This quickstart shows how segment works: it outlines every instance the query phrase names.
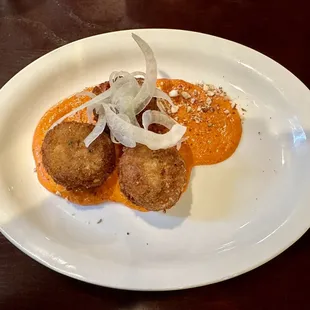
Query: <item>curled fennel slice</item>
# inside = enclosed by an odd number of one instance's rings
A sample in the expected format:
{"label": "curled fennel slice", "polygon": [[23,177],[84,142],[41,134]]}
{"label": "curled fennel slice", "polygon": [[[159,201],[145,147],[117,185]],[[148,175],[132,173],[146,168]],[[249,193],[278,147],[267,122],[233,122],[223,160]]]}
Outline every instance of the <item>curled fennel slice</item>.
{"label": "curled fennel slice", "polygon": [[[114,143],[120,143],[127,147],[135,147],[137,143],[143,144],[153,150],[169,148],[175,146],[179,146],[186,131],[186,127],[180,125],[167,115],[164,106],[160,105],[160,111],[147,110],[143,113],[142,118],[143,129],[137,122],[136,116],[145,109],[153,97],[165,100],[170,104],[172,113],[176,112],[178,107],[174,105],[171,99],[167,94],[156,88],[157,74],[157,63],[153,52],[149,45],[137,35],[132,34],[133,38],[141,50],[144,56],[146,64],[146,72],[136,71],[131,73],[124,71],[113,71],[109,77],[110,89],[99,95],[94,97],[93,93],[83,92],[79,94],[88,96],[92,99],[65,115],[53,124],[51,129],[77,112],[87,108],[87,113],[90,121],[94,109],[98,115],[98,120],[92,132],[86,138],[84,142],[87,148],[103,131],[107,125],[110,130],[110,134],[111,138]],[[149,131],[148,128],[150,124],[158,124],[166,127],[169,131],[164,134],[159,134]],[[145,78],[141,87],[136,79],[137,75]]]}

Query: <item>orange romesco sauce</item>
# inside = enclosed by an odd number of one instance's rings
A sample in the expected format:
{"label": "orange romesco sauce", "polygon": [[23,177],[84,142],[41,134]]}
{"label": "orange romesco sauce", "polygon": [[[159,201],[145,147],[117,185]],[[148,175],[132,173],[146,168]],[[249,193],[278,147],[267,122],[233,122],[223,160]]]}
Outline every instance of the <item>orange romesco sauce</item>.
{"label": "orange romesco sauce", "polygon": [[[182,145],[180,153],[186,164],[189,181],[192,167],[196,165],[208,165],[220,162],[231,156],[237,148],[241,137],[242,129],[240,116],[237,110],[233,108],[230,100],[222,94],[217,94],[213,91],[206,93],[199,87],[181,80],[160,79],[157,83],[157,87],[168,93],[172,90],[178,89],[180,95],[172,98],[174,102],[179,108],[177,112],[171,115],[176,121],[188,127],[185,136],[187,139]],[[117,167],[103,185],[95,189],[80,191],[68,191],[63,186],[56,184],[46,171],[42,163],[42,157],[41,148],[46,133],[53,123],[63,116],[90,99],[86,96],[79,96],[73,95],[54,106],[47,111],[41,119],[35,130],[33,141],[33,153],[36,165],[37,175],[40,182],[46,189],[74,203],[81,205],[92,205],[101,203],[107,201],[119,202],[131,208],[141,211],[147,211],[146,209],[137,206],[132,203],[121,193],[118,178]],[[86,109],[78,112],[73,116],[66,119],[68,121],[88,122]],[[116,145],[117,162],[121,151],[121,147]],[[169,112],[170,105],[166,107]]]}
{"label": "orange romesco sauce", "polygon": [[[200,87],[182,80],[162,79],[157,81],[157,87],[167,93],[174,89],[178,89],[180,95],[172,98],[174,102],[179,108],[178,112],[171,115],[176,121],[187,126],[187,131],[185,137],[187,137],[186,143],[191,150],[193,158],[193,165],[209,165],[218,163],[227,159],[233,154],[239,144],[242,132],[241,118],[236,108],[233,107],[230,100],[223,91],[219,91],[214,89],[209,91],[210,96]],[[183,96],[187,97],[187,94],[191,97],[186,100]]]}

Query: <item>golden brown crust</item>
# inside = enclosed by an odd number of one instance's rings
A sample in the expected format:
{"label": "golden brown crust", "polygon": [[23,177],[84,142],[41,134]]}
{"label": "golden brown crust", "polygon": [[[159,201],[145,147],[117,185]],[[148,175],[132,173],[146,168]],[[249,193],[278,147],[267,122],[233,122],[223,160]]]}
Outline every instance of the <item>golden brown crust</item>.
{"label": "golden brown crust", "polygon": [[119,164],[119,179],[121,191],[131,201],[137,205],[145,208],[150,211],[166,210],[174,206],[179,199],[186,185],[187,179],[185,164],[178,152],[175,148],[153,151],[142,145],[138,145],[134,148],[125,148]]}
{"label": "golden brown crust", "polygon": [[48,132],[44,139],[42,147],[42,160],[45,168],[54,181],[69,190],[75,190],[86,189],[100,186],[108,177],[115,167],[115,149],[114,145],[106,134],[101,134],[87,149],[83,141],[93,129],[94,125],[74,122],[63,122]]}
{"label": "golden brown crust", "polygon": [[107,82],[102,83],[97,86],[95,86],[92,92],[97,95],[98,95],[104,92],[110,88],[110,84],[109,81],[105,81]]}
{"label": "golden brown crust", "polygon": [[136,117],[138,122],[141,127],[142,127],[142,116],[145,111],[150,110],[157,110],[157,111],[159,110],[157,106],[157,99],[154,97],[153,97],[147,106],[138,114],[137,115]]}

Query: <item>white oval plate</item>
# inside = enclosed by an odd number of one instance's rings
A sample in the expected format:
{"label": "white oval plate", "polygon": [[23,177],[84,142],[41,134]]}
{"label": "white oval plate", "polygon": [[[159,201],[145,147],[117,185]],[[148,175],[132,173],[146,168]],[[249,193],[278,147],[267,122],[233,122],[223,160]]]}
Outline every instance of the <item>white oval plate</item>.
{"label": "white oval plate", "polygon": [[158,61],[159,76],[184,79],[190,81],[202,80],[223,87],[235,101],[246,110],[243,137],[235,154],[223,163],[194,169],[189,188],[175,207],[166,213],[141,213],[113,203],[91,208],[75,206],[50,193],[39,184],[35,173],[31,147],[34,130],[40,118],[47,109],[62,99],[89,86],[106,80],[111,71],[123,69],[129,71],[144,70],[144,60],[129,31],[105,34],[84,39],[57,49],[29,65],[9,81],[0,91],[0,197],[1,201],[0,212],[1,230],[7,238],[28,255],[52,269],[80,280],[111,287],[138,290],[170,290],[205,285],[233,277],[261,265],[283,251],[299,238],[309,228],[310,220],[310,164],[310,148],[307,137],[310,129],[310,92],[296,77],[274,61],[248,48],[226,40],[198,33],[170,30],[133,30],[151,45]]}

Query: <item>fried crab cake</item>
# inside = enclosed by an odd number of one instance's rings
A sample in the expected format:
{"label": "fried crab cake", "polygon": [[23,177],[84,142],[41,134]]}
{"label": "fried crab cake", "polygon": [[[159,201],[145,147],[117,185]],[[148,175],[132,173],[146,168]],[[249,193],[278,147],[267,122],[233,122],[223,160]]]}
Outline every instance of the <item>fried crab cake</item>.
{"label": "fried crab cake", "polygon": [[115,148],[109,137],[103,132],[87,149],[83,141],[89,134],[93,130],[94,126],[90,124],[71,122],[63,122],[58,125],[47,133],[44,139],[42,147],[42,160],[45,168],[54,181],[69,190],[79,190],[97,187],[103,184],[115,167]]}
{"label": "fried crab cake", "polygon": [[134,148],[125,148],[119,164],[119,179],[121,191],[129,200],[137,205],[145,208],[150,211],[157,211],[169,209],[177,203],[187,183],[187,179],[185,163],[175,148],[166,149],[153,151],[142,145],[138,145]]}

